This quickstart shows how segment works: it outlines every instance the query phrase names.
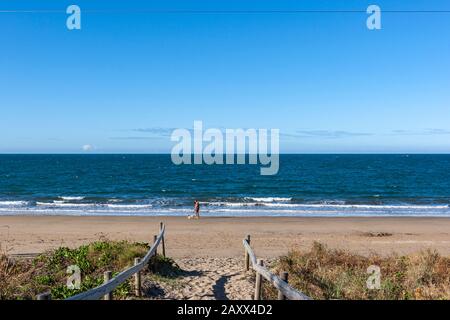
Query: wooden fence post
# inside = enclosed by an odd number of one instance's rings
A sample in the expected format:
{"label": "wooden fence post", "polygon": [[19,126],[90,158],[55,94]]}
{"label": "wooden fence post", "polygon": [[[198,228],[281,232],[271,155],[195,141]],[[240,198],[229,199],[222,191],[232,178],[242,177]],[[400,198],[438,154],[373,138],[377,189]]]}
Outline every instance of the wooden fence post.
{"label": "wooden fence post", "polygon": [[[153,243],[156,243],[157,239],[157,235],[154,235]],[[156,258],[157,254],[157,248],[156,246],[154,254]]]}
{"label": "wooden fence post", "polygon": [[51,300],[51,293],[49,292],[45,292],[47,293],[38,294],[36,298],[38,300]]}
{"label": "wooden fence post", "polygon": [[[105,271],[104,274],[104,283],[106,283],[111,280],[112,274],[112,272],[110,271]],[[104,300],[110,300],[114,299],[112,297],[112,292],[110,292],[104,295]]]}
{"label": "wooden fence post", "polygon": [[[139,271],[135,273],[135,294],[137,297],[141,297],[141,272]],[[141,259],[139,258],[135,258],[134,261],[134,265],[138,265],[140,263]]]}
{"label": "wooden fence post", "polygon": [[[262,300],[261,290],[262,288],[262,276],[260,273],[256,272],[256,280],[255,291],[254,300]],[[257,264],[263,267],[264,263],[262,259],[258,259]]]}
{"label": "wooden fence post", "polygon": [[[164,233],[161,240],[162,240],[162,253],[163,257],[166,257],[165,250],[165,240]],[[162,230],[163,226],[163,222],[160,222],[160,230]]]}
{"label": "wooden fence post", "polygon": [[[281,280],[286,281],[284,282],[288,283],[288,272],[282,272],[284,271],[280,272],[280,276]],[[281,291],[280,289],[278,292],[278,300],[285,300],[286,298]]]}
{"label": "wooden fence post", "polygon": [[[244,247],[245,253],[245,271],[249,271],[249,267],[250,267],[249,263],[250,258],[249,254],[245,248]],[[250,245],[250,235],[247,235],[247,236],[246,240],[249,245]]]}

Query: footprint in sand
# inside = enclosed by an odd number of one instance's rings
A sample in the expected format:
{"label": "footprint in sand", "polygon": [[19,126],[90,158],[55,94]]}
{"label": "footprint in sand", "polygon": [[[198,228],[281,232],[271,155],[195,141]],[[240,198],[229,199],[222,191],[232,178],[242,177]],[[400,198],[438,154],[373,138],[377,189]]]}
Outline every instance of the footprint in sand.
{"label": "footprint in sand", "polygon": [[[245,273],[242,260],[237,258],[192,258],[188,259],[181,259],[176,261],[180,268],[186,272],[186,276],[181,278],[176,287],[170,288],[164,288],[162,296],[156,297],[160,299],[175,299],[198,300],[209,299],[222,300],[251,299],[254,288],[254,284],[250,273]],[[163,286],[163,284],[157,284]]]}

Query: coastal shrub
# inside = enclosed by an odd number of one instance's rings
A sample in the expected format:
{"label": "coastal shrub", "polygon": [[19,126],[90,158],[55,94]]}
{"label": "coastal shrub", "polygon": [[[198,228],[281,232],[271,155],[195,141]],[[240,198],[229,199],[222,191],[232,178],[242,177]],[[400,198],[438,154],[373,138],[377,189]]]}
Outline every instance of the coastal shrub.
{"label": "coastal shrub", "polygon": [[[143,257],[149,249],[148,245],[143,243],[131,243],[124,241],[104,241],[95,242],[72,249],[63,247],[44,253],[31,260],[21,259],[13,259],[4,254],[0,254],[0,299],[34,299],[37,294],[50,291],[53,299],[63,299],[98,286],[103,283],[103,271],[112,271],[114,276],[129,266],[133,265],[135,257]],[[66,272],[67,266],[76,265],[81,269],[81,288],[75,290],[69,289],[66,284],[68,275]],[[113,292],[115,299],[122,299],[127,297],[132,290],[131,283],[125,282]]]}
{"label": "coastal shrub", "polygon": [[[450,258],[441,256],[437,252],[429,250],[418,253],[403,256],[393,255],[383,257],[375,255],[367,256],[357,255],[345,250],[333,250],[320,243],[314,243],[309,251],[293,250],[278,259],[273,269],[274,272],[287,271],[289,275],[289,284],[314,299],[383,299],[394,300],[417,299],[450,299]],[[380,289],[369,289],[366,282],[369,276],[367,268],[372,265],[380,266]],[[269,283],[264,284],[264,293],[267,298],[276,298],[277,292]]]}

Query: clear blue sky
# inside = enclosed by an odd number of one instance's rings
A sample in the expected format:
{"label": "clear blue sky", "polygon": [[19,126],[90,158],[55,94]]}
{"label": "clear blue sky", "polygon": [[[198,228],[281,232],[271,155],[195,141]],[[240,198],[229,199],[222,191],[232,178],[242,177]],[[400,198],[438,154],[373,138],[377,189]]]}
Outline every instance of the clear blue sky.
{"label": "clear blue sky", "polygon": [[[172,145],[167,134],[171,128],[192,127],[194,120],[203,120],[207,127],[236,128],[280,128],[282,134],[281,151],[298,153],[335,152],[450,152],[450,13],[382,13],[382,31],[369,31],[366,27],[366,13],[153,13],[136,11],[165,9],[212,10],[365,10],[369,4],[378,4],[382,10],[450,10],[450,1],[406,1],[245,1],[119,1],[43,1],[1,0],[0,10],[60,10],[46,13],[0,13],[0,153],[29,152],[49,153],[82,152],[82,145],[92,145],[95,152],[169,152]],[[65,9],[70,4],[78,4],[82,10],[82,31],[67,31]]]}

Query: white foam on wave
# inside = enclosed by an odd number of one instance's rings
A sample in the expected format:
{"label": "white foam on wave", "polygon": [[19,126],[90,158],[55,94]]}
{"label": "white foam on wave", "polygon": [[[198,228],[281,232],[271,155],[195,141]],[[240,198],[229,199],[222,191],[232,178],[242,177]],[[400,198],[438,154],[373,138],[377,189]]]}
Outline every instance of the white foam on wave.
{"label": "white foam on wave", "polygon": [[[450,216],[450,207],[446,204],[375,204],[371,203],[363,204],[349,204],[342,201],[326,201],[310,203],[298,203],[287,197],[244,197],[238,202],[228,201],[224,199],[217,198],[208,202],[202,202],[201,214],[217,216],[226,216],[230,215],[239,216],[365,216]],[[190,213],[194,210],[188,202],[170,198],[158,199],[154,201],[150,199],[140,202],[133,202],[123,199],[111,198],[99,203],[80,201],[85,197],[77,196],[57,197],[57,199],[38,202],[30,201],[0,201],[0,215],[10,214],[55,215],[61,214],[80,215],[89,215],[93,216],[100,215],[147,215],[151,216],[166,215],[185,215]]]}
{"label": "white foam on wave", "polygon": [[254,206],[257,204],[255,203],[237,202],[228,202],[219,201],[215,202],[200,202],[200,204],[208,205],[213,206],[226,206],[237,207]]}
{"label": "white foam on wave", "polygon": [[109,209],[127,210],[136,209],[142,209],[154,207],[150,204],[138,204],[134,205],[130,204],[111,204],[79,203],[71,203],[60,201],[54,201],[52,202],[36,202],[37,206],[45,207],[62,208],[68,208],[66,207],[75,208],[90,208],[94,210]]}
{"label": "white foam on wave", "polygon": [[60,196],[62,197],[58,197],[63,200],[70,201],[82,200],[86,197],[82,196]]}
{"label": "white foam on wave", "polygon": [[108,199],[108,202],[115,203],[121,202],[122,200],[114,198],[110,199]]}
{"label": "white foam on wave", "polygon": [[[450,217],[450,208],[436,210],[434,206],[427,210],[423,210],[411,209],[404,205],[402,209],[392,210],[383,209],[380,205],[377,209],[371,208],[365,208],[336,210],[336,208],[312,207],[294,208],[290,207],[282,208],[264,206],[262,207],[204,207],[201,211],[201,216],[240,216],[244,217],[249,216],[297,216],[310,217],[317,216],[328,217],[363,216],[367,217],[374,216],[421,216]],[[86,207],[78,205],[70,205],[66,204],[62,205],[44,203],[44,205],[29,207],[0,207],[0,215],[62,215],[87,216],[184,216],[192,212],[192,208],[164,208],[156,207],[150,208],[149,205],[121,205],[110,207],[105,205],[83,204],[91,207]]]}
{"label": "white foam on wave", "polygon": [[273,202],[275,203],[267,202],[231,202],[217,201],[215,202],[201,202],[201,204],[203,204],[213,206],[237,207],[294,207],[299,206],[296,204],[283,203],[279,203]]}
{"label": "white foam on wave", "polygon": [[[193,209],[181,208],[167,208],[169,209],[164,209],[167,210],[169,212],[193,212]],[[158,210],[157,208],[156,210]]]}
{"label": "white foam on wave", "polygon": [[427,209],[449,209],[449,205],[387,205],[343,204],[306,204],[284,203],[274,203],[266,202],[268,203],[250,202],[219,202],[204,202],[203,204],[214,206],[237,207],[250,207],[254,206],[265,207],[296,208],[303,209],[313,208],[332,209],[336,210],[343,209],[374,209],[378,210],[389,209],[393,210],[398,209],[412,209],[416,210]]}
{"label": "white foam on wave", "polygon": [[36,205],[39,206],[58,207],[85,207],[92,206],[92,204],[84,203],[71,203],[60,201],[54,201],[52,202],[36,202]]}
{"label": "white foam on wave", "polygon": [[280,202],[287,201],[291,201],[292,199],[293,198],[285,197],[245,197],[245,199],[246,199],[258,202],[271,202],[282,201]]}
{"label": "white foam on wave", "polygon": [[233,216],[252,217],[264,216],[297,217],[400,217],[398,216],[407,217],[450,217],[450,212],[444,211],[398,211],[394,212],[381,210],[379,211],[370,210],[346,211],[324,210],[295,210],[289,209],[267,210],[236,209],[233,208],[222,208],[209,211],[205,210],[202,215],[221,216]]}
{"label": "white foam on wave", "polygon": [[26,201],[0,201],[0,206],[24,206],[28,204],[28,202]]}
{"label": "white foam on wave", "polygon": [[302,208],[309,208],[307,207],[316,208],[324,208],[347,209],[353,209],[351,208],[358,209],[419,209],[417,210],[424,209],[447,209],[450,207],[447,205],[376,205],[354,204],[296,204],[295,206]]}
{"label": "white foam on wave", "polygon": [[106,204],[105,206],[109,208],[122,209],[138,209],[151,208],[154,207],[150,204],[143,204],[139,205],[139,204],[134,205],[124,204]]}

